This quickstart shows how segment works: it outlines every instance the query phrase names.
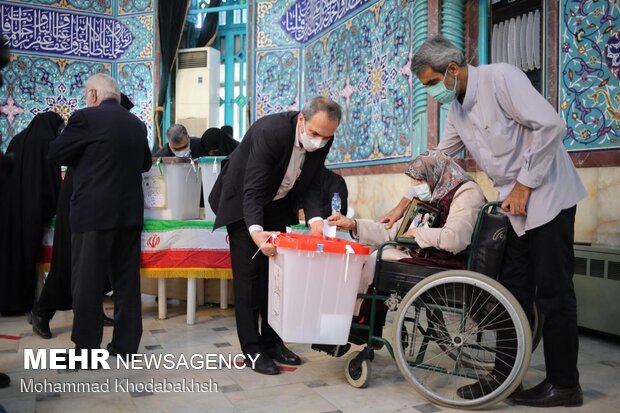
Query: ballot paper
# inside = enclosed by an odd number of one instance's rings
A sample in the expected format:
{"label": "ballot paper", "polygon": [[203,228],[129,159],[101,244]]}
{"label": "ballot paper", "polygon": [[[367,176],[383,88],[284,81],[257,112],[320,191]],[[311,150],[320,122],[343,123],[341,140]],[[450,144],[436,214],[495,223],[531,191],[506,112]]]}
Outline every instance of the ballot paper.
{"label": "ballot paper", "polygon": [[167,204],[167,197],[165,176],[143,176],[144,207],[150,209],[165,209]]}
{"label": "ballot paper", "polygon": [[337,230],[337,226],[333,226],[329,225],[327,220],[323,220],[323,232],[324,236],[331,238],[336,238]]}

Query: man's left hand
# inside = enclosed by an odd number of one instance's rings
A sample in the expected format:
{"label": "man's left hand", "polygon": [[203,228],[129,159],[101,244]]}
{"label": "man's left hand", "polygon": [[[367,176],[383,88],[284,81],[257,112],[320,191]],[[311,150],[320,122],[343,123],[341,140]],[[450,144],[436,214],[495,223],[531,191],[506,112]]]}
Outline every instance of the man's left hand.
{"label": "man's left hand", "polygon": [[517,182],[508,196],[502,203],[501,208],[505,211],[513,215],[522,216],[527,216],[526,207],[529,197],[531,190],[530,188],[518,182]]}
{"label": "man's left hand", "polygon": [[323,234],[323,222],[322,220],[318,220],[314,222],[313,222],[309,225],[311,230],[311,234],[317,236],[322,236]]}

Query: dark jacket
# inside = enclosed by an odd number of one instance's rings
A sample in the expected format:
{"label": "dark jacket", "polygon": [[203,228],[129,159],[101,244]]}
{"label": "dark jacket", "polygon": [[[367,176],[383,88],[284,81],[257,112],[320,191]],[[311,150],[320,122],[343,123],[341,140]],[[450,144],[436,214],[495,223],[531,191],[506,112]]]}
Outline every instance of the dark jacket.
{"label": "dark jacket", "polygon": [[[190,144],[191,158],[198,158],[203,156],[207,156],[207,153],[202,146],[201,139],[192,137],[190,140]],[[168,157],[175,156],[167,143],[163,148],[159,149],[154,155],[156,157]]]}
{"label": "dark jacket", "polygon": [[141,173],[149,170],[151,166],[151,156],[146,138],[147,132],[144,123],[113,100],[105,100],[98,106],[76,111],[70,118],[66,127],[56,140],[50,146],[48,158],[74,168],[74,190],[71,199],[70,225],[72,233],[77,233],[133,226],[142,226],[143,218],[143,198]]}
{"label": "dark jacket", "polygon": [[[247,226],[254,225],[264,225],[264,209],[274,198],[280,186],[289,163],[295,142],[298,111],[281,113],[265,116],[254,123],[247,132],[240,144],[223,163],[222,170],[209,196],[209,203],[216,216],[214,227],[217,228],[244,219]],[[300,177],[291,190],[290,195],[296,200],[290,203],[290,208],[284,220],[286,225],[297,224],[297,198],[302,202],[307,218],[321,216],[321,201],[320,174],[333,139],[326,146],[313,152],[306,153]]]}
{"label": "dark jacket", "polygon": [[324,167],[321,177],[322,210],[322,217],[325,218],[329,217],[332,213],[331,202],[334,193],[338,193],[341,200],[341,214],[346,216],[348,209],[348,191],[345,180],[342,176]]}
{"label": "dark jacket", "polygon": [[57,138],[59,128],[65,121],[55,112],[45,112],[36,115],[25,130],[16,135],[10,142],[7,149],[7,155],[13,159],[14,166],[8,175],[0,177],[0,311],[7,313],[19,313],[31,310],[34,301],[37,277],[36,268],[41,249],[41,241],[44,229],[54,215],[61,181],[60,165],[47,159],[50,146]]}

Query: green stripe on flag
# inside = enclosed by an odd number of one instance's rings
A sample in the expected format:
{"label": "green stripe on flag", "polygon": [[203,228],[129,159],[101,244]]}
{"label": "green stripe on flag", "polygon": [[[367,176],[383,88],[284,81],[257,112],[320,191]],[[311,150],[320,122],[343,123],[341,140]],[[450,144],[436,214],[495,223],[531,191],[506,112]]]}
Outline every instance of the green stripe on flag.
{"label": "green stripe on flag", "polygon": [[144,220],[143,229],[150,232],[159,231],[165,231],[181,229],[186,229],[190,228],[195,229],[213,229],[213,221],[195,220],[148,220]]}

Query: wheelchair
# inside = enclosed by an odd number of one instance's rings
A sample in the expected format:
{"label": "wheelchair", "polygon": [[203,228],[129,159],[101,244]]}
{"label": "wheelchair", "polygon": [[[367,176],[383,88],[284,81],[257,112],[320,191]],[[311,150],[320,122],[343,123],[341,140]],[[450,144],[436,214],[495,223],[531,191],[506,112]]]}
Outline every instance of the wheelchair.
{"label": "wheelchair", "polygon": [[[483,206],[478,214],[470,246],[465,253],[468,257],[465,271],[437,267],[423,266],[395,261],[382,261],[381,256],[386,247],[412,247],[411,243],[386,242],[379,247],[376,259],[377,263],[371,292],[357,296],[370,301],[369,323],[352,323],[352,331],[366,331],[365,347],[348,355],[345,365],[345,376],[352,386],[360,388],[368,386],[371,375],[371,363],[374,358],[374,347],[384,345],[395,360],[402,375],[428,400],[438,405],[461,409],[483,409],[504,400],[519,386],[529,366],[531,354],[541,337],[541,315],[537,308],[533,308],[532,329],[526,314],[512,294],[496,280],[501,263],[508,222],[507,217],[499,212],[500,202],[489,202]],[[478,399],[468,400],[458,396],[457,389],[474,382],[494,369],[496,363],[503,366],[504,375],[497,375],[497,387]],[[384,304],[395,313],[390,339],[373,334],[378,306]]]}

